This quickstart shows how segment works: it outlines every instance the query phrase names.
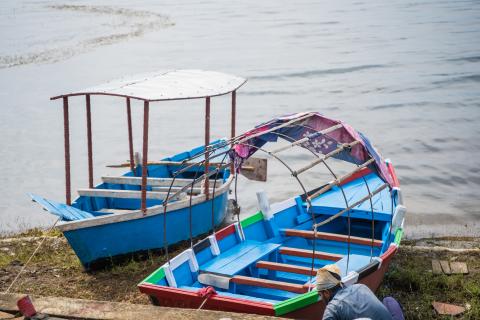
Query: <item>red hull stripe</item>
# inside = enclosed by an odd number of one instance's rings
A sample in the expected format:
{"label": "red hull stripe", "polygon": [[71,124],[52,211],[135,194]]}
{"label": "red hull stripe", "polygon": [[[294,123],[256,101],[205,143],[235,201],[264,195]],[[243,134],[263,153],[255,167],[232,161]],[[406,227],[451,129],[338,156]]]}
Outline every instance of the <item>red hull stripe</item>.
{"label": "red hull stripe", "polygon": [[384,260],[389,259],[390,256],[394,254],[397,250],[397,246],[395,245],[390,245],[390,247],[381,255],[381,259]]}
{"label": "red hull stripe", "polygon": [[388,169],[393,181],[393,187],[399,187],[400,185],[399,181],[396,174],[395,170],[392,164],[391,163],[387,163],[387,165]]}
{"label": "red hull stripe", "polygon": [[371,173],[373,172],[367,167],[364,168],[362,168],[362,169],[346,179],[342,181],[339,185],[342,186],[350,182],[362,177]]}
{"label": "red hull stripe", "polygon": [[[191,308],[196,309],[201,305],[205,298],[198,294],[197,292],[175,288],[144,283],[139,285],[139,289],[141,292],[154,297],[158,300],[159,304],[163,306]],[[237,312],[245,312],[263,315],[275,315],[273,304],[225,296],[214,294],[209,297],[203,308],[213,310],[219,310]]]}
{"label": "red hull stripe", "polygon": [[232,224],[231,225],[224,228],[216,232],[215,236],[217,241],[219,241],[226,237],[227,236],[235,232],[235,226],[236,225]]}

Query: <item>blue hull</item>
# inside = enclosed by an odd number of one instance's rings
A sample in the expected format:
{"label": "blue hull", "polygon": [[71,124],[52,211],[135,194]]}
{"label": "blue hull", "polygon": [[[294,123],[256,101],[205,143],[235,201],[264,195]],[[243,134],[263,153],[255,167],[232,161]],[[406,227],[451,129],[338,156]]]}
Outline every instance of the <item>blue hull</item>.
{"label": "blue hull", "polygon": [[[164,248],[164,217],[162,213],[142,218],[126,221],[83,228],[63,232],[66,238],[85,268],[89,269],[92,264],[100,260],[134,252]],[[186,207],[178,210],[167,212],[167,243],[171,245],[190,238],[189,230],[190,216],[190,208]],[[195,205],[191,207],[192,223],[192,236],[197,236],[212,230],[211,222],[212,218],[212,200]],[[225,218],[226,212],[228,191],[214,199],[214,216],[215,226],[220,225]]]}
{"label": "blue hull", "polygon": [[[128,194],[132,197],[115,197],[114,192],[140,192],[140,185],[124,180],[105,181],[102,176],[102,183],[96,186],[93,191],[100,190],[105,192],[101,195],[81,195],[70,206],[35,195],[29,195],[46,210],[60,217],[61,221],[58,225],[85,268],[90,269],[99,261],[137,252],[162,248],[165,246],[164,237],[164,228],[163,199],[146,199],[147,211],[145,216],[140,209],[140,198],[134,194]],[[208,232],[223,221],[227,212],[228,189],[232,179],[228,169],[223,169],[213,179],[222,180],[216,190],[214,199],[199,198],[199,193],[193,194],[191,199],[186,190],[183,197],[168,204],[166,216],[166,244],[171,245]],[[147,187],[147,192],[158,191],[154,188],[162,188],[165,193],[173,182],[169,182],[179,168],[174,165],[148,165],[147,177],[155,179],[158,183],[163,177],[168,182],[161,185]],[[177,175],[178,181],[171,193],[187,183],[191,183],[205,172],[203,167],[193,167]],[[202,153],[205,147],[198,147],[162,160],[180,162]],[[126,171],[120,178],[130,178],[139,179],[143,169],[138,165],[135,174]],[[219,148],[220,161],[226,157],[220,153],[225,149]],[[212,224],[212,204],[214,208],[214,221]],[[190,215],[192,225],[190,234]],[[223,142],[218,140],[213,144]],[[195,189],[200,189],[199,183]]]}

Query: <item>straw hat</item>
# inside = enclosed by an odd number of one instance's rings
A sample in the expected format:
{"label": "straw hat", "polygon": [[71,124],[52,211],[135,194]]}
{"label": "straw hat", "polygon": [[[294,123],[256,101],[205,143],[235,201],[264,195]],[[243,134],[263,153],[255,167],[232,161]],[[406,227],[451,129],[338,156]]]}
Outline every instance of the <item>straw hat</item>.
{"label": "straw hat", "polygon": [[340,270],[338,266],[334,264],[330,264],[323,267],[318,270],[317,275],[317,291],[327,290],[332,288],[336,286],[341,283]]}

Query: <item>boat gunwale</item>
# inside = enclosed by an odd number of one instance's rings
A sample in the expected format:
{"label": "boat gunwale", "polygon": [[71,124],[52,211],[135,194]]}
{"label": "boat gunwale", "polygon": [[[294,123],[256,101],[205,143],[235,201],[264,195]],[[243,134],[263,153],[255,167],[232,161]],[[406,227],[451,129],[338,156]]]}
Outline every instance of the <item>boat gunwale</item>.
{"label": "boat gunwale", "polygon": [[[63,232],[68,231],[85,228],[98,226],[113,223],[122,222],[150,217],[163,214],[165,210],[163,204],[148,207],[145,213],[140,209],[123,213],[117,213],[110,215],[105,215],[73,221],[61,221],[57,224],[57,228]],[[212,201],[221,196],[226,192],[228,192],[230,186],[233,181],[233,175],[230,175],[224,183],[219,188],[215,190],[215,197],[213,197],[213,193],[208,194],[210,199],[206,200],[206,195],[204,194],[192,197],[191,206],[196,205],[208,201]],[[185,208],[190,206],[190,198],[185,199],[169,204],[166,209],[166,213]]]}

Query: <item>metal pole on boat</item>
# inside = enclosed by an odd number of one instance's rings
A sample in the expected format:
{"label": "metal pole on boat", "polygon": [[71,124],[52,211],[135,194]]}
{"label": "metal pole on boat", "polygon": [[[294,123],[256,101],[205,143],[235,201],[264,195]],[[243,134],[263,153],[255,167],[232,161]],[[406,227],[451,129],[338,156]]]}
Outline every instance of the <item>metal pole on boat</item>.
{"label": "metal pole on boat", "polygon": [[64,140],[65,162],[65,172],[66,194],[66,204],[71,206],[71,191],[70,168],[70,153],[69,130],[69,118],[68,101],[68,97],[64,95],[63,100],[64,126]]}
{"label": "metal pole on boat", "polygon": [[129,150],[130,168],[134,176],[135,176],[135,163],[134,159],[133,142],[132,124],[131,113],[131,107],[130,98],[126,97],[127,115],[128,132],[129,146]]}
{"label": "metal pole on boat", "polygon": [[[235,136],[236,132],[236,91],[232,91],[231,108],[231,136],[232,140]],[[231,174],[233,174],[234,170],[234,165],[232,161],[230,168]],[[233,142],[232,145],[233,147]]]}
{"label": "metal pole on boat", "polygon": [[[209,170],[209,153],[207,149],[210,143],[210,97],[206,97],[205,112],[205,166],[205,174],[207,174]],[[204,189],[204,193],[206,196],[207,201],[209,197],[209,179],[208,175],[205,176]]]}
{"label": "metal pole on boat", "polygon": [[86,94],[86,106],[87,128],[87,141],[88,157],[88,161],[89,183],[89,188],[93,188],[93,162],[92,141],[92,133],[91,112],[91,106],[90,95]]}
{"label": "metal pole on boat", "polygon": [[147,177],[147,168],[148,146],[148,134],[149,112],[149,101],[144,101],[144,113],[143,136],[143,145],[142,168],[142,175],[141,198],[141,209],[144,215],[146,214],[146,199]]}

